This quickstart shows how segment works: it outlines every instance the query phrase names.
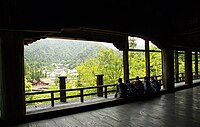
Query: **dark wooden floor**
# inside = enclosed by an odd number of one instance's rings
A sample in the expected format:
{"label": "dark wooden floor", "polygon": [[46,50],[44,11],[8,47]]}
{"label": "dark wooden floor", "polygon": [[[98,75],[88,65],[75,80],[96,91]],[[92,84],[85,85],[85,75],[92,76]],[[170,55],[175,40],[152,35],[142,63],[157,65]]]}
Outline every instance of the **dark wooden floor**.
{"label": "dark wooden floor", "polygon": [[143,101],[139,101],[127,104],[96,110],[70,115],[44,120],[33,122],[27,123],[22,125],[18,125],[18,127],[68,127],[66,126],[73,127],[84,127],[82,126],[95,127],[97,126],[102,127],[126,127],[130,126],[141,127],[200,127],[200,86],[199,86],[183,90],[168,94],[162,95],[162,96]]}

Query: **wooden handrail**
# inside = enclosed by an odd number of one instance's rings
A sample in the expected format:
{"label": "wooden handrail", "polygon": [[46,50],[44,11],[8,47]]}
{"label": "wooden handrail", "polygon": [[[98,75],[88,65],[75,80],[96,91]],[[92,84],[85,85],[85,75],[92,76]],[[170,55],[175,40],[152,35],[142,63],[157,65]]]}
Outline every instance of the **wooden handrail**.
{"label": "wooden handrail", "polygon": [[106,90],[102,93],[105,93],[105,98],[107,98],[107,93],[114,92],[116,91],[114,90],[112,90],[108,91],[107,88],[108,87],[116,86],[116,84],[111,84],[109,85],[103,85],[99,86],[85,87],[81,88],[69,89],[53,90],[49,91],[33,92],[29,92],[24,94],[27,95],[31,95],[46,94],[50,94],[51,96],[51,98],[43,99],[33,100],[29,100],[25,102],[28,103],[33,103],[38,102],[51,101],[51,106],[53,107],[55,106],[54,101],[57,100],[58,100],[64,97],[60,97],[55,98],[54,95],[54,93],[63,91],[67,92],[65,91],[79,91],[80,89],[80,95],[77,95],[67,96],[63,98],[72,98],[80,97],[80,101],[83,102],[84,102],[84,96],[97,95],[97,92],[93,93],[84,94],[84,90],[90,89],[94,89],[102,87],[106,88],[104,89]]}
{"label": "wooden handrail", "polygon": [[[84,96],[97,95],[97,92],[93,93],[90,93],[84,94],[84,90],[94,89],[99,88],[104,88],[104,89],[103,93],[105,98],[107,98],[108,93],[114,92],[117,90],[113,89],[115,90],[108,90],[108,87],[113,87],[117,85],[115,84],[111,84],[109,85],[103,85],[97,86],[85,87],[70,89],[53,90],[48,91],[32,92],[25,93],[26,96],[31,95],[46,94],[50,94],[50,98],[41,99],[35,100],[27,100],[26,103],[31,103],[40,102],[49,101],[51,102],[51,106],[53,107],[55,106],[55,102],[54,101],[62,98],[64,97],[56,97],[55,99],[54,94],[55,93],[59,92],[74,91],[80,91],[80,94],[77,95],[67,96],[63,98],[73,98],[80,97],[80,102],[84,102]],[[177,75],[182,75],[180,76],[178,81],[183,81],[184,79],[184,73],[180,73]],[[161,85],[162,83],[162,78],[161,79],[157,79],[160,83]],[[161,77],[163,76],[161,75],[157,75],[159,76],[151,76],[153,77],[157,77],[155,78]],[[135,79],[134,77],[133,79],[129,79],[132,81],[136,80]],[[145,77],[141,77],[138,79],[142,79]]]}
{"label": "wooden handrail", "polygon": [[82,90],[88,89],[92,89],[102,87],[108,86],[106,87],[114,86],[117,84],[112,84],[110,85],[104,85],[98,86],[84,87],[80,88],[68,89],[55,90],[45,91],[33,92],[29,92],[25,93],[25,95],[29,95],[40,94],[44,94],[53,92],[56,93],[54,92],[68,91],[74,91],[84,89]]}
{"label": "wooden handrail", "polygon": [[[184,78],[185,73],[179,73],[178,76],[180,75],[182,76],[178,77],[179,79],[179,83],[180,81],[184,81],[185,76]],[[150,76],[153,77],[157,77],[155,78],[162,77],[162,75],[159,75],[155,76]],[[132,81],[136,80],[136,78],[132,78],[132,79],[129,80]],[[144,79],[144,77],[139,77],[139,79]],[[195,73],[196,72],[192,72],[194,76]],[[173,75],[176,76],[176,75],[177,74]],[[158,80],[157,78],[156,80]],[[161,78],[160,80],[162,80]]]}

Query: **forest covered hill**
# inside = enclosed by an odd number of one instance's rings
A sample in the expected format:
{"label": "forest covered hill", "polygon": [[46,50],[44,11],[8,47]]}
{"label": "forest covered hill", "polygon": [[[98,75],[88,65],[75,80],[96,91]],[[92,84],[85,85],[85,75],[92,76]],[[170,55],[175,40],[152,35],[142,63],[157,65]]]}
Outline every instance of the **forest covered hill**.
{"label": "forest covered hill", "polygon": [[96,56],[99,51],[103,45],[99,43],[90,43],[83,41],[68,40],[56,39],[45,39],[41,40],[40,40],[28,45],[29,46],[25,46],[25,55],[24,53],[25,59],[25,64],[31,66],[36,66],[40,68],[41,67],[47,66],[48,67],[54,63],[61,63],[67,65],[68,65],[69,68],[73,68],[77,65],[83,62],[85,59],[90,58]]}

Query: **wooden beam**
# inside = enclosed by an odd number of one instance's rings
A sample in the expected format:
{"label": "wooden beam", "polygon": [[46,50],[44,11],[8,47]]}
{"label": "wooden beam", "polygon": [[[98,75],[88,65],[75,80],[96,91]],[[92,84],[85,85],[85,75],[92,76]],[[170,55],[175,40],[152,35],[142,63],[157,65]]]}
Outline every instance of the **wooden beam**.
{"label": "wooden beam", "polygon": [[128,51],[129,47],[128,40],[128,36],[125,40],[124,45],[125,43],[125,49],[123,51],[123,60],[124,74],[124,82],[127,80],[129,80],[129,64]]}
{"label": "wooden beam", "polygon": [[174,90],[174,55],[173,50],[169,49],[163,49],[162,51],[163,67],[163,82],[165,89],[167,89],[169,91],[173,92]]}
{"label": "wooden beam", "polygon": [[149,40],[145,40],[145,56],[146,70],[146,75],[149,79],[150,77],[150,60],[149,47]]}
{"label": "wooden beam", "polygon": [[189,51],[185,51],[185,84],[190,85],[194,84],[192,82],[193,78],[192,67],[192,52],[188,50]]}
{"label": "wooden beam", "polygon": [[178,54],[179,54],[177,50],[174,52],[175,56],[175,72],[176,78],[176,82],[179,82],[179,65]]}
{"label": "wooden beam", "polygon": [[0,84],[0,91],[1,119],[2,119],[8,122],[19,122],[23,120],[25,116],[26,111],[25,98],[25,94],[24,73],[24,46],[23,42],[22,33],[14,32],[5,32],[1,33],[0,31]]}

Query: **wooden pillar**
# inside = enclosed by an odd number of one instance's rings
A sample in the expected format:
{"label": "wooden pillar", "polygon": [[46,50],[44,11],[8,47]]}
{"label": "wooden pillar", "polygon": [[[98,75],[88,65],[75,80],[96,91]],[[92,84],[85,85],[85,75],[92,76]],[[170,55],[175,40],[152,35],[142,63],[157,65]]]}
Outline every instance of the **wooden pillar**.
{"label": "wooden pillar", "polygon": [[[66,89],[66,83],[65,79],[68,77],[65,76],[59,76],[61,77],[57,77],[59,78],[60,90],[62,89]],[[60,94],[60,98],[61,96],[60,102],[66,102],[66,91],[61,91]]]}
{"label": "wooden pillar", "polygon": [[7,32],[3,31],[5,32],[0,32],[0,101],[1,119],[10,123],[20,122],[24,119],[26,111],[25,96],[24,74],[24,46],[23,41],[22,34],[17,32]]}
{"label": "wooden pillar", "polygon": [[145,56],[146,70],[146,76],[150,78],[150,60],[149,47],[149,40],[145,40]]}
{"label": "wooden pillar", "polygon": [[198,52],[195,52],[195,76],[197,80],[198,78]]}
{"label": "wooden pillar", "polygon": [[164,88],[168,90],[169,91],[173,92],[174,90],[174,57],[173,50],[169,49],[163,49],[162,51],[163,67],[163,80]]}
{"label": "wooden pillar", "polygon": [[178,55],[178,51],[175,51],[175,74],[176,82],[179,82],[179,64]]}
{"label": "wooden pillar", "polygon": [[[97,85],[98,86],[102,86],[103,84],[103,76],[105,75],[102,74],[100,75],[96,75],[97,77],[97,83],[96,81]],[[97,96],[99,97],[103,97],[103,87],[99,87],[101,88],[97,88]]]}
{"label": "wooden pillar", "polygon": [[128,55],[129,47],[128,40],[128,36],[125,40],[125,49],[123,51],[123,60],[124,74],[124,82],[127,80],[129,80],[129,60]]}
{"label": "wooden pillar", "polygon": [[192,52],[190,51],[185,51],[185,84],[188,85],[192,85],[193,76],[192,69]]}

